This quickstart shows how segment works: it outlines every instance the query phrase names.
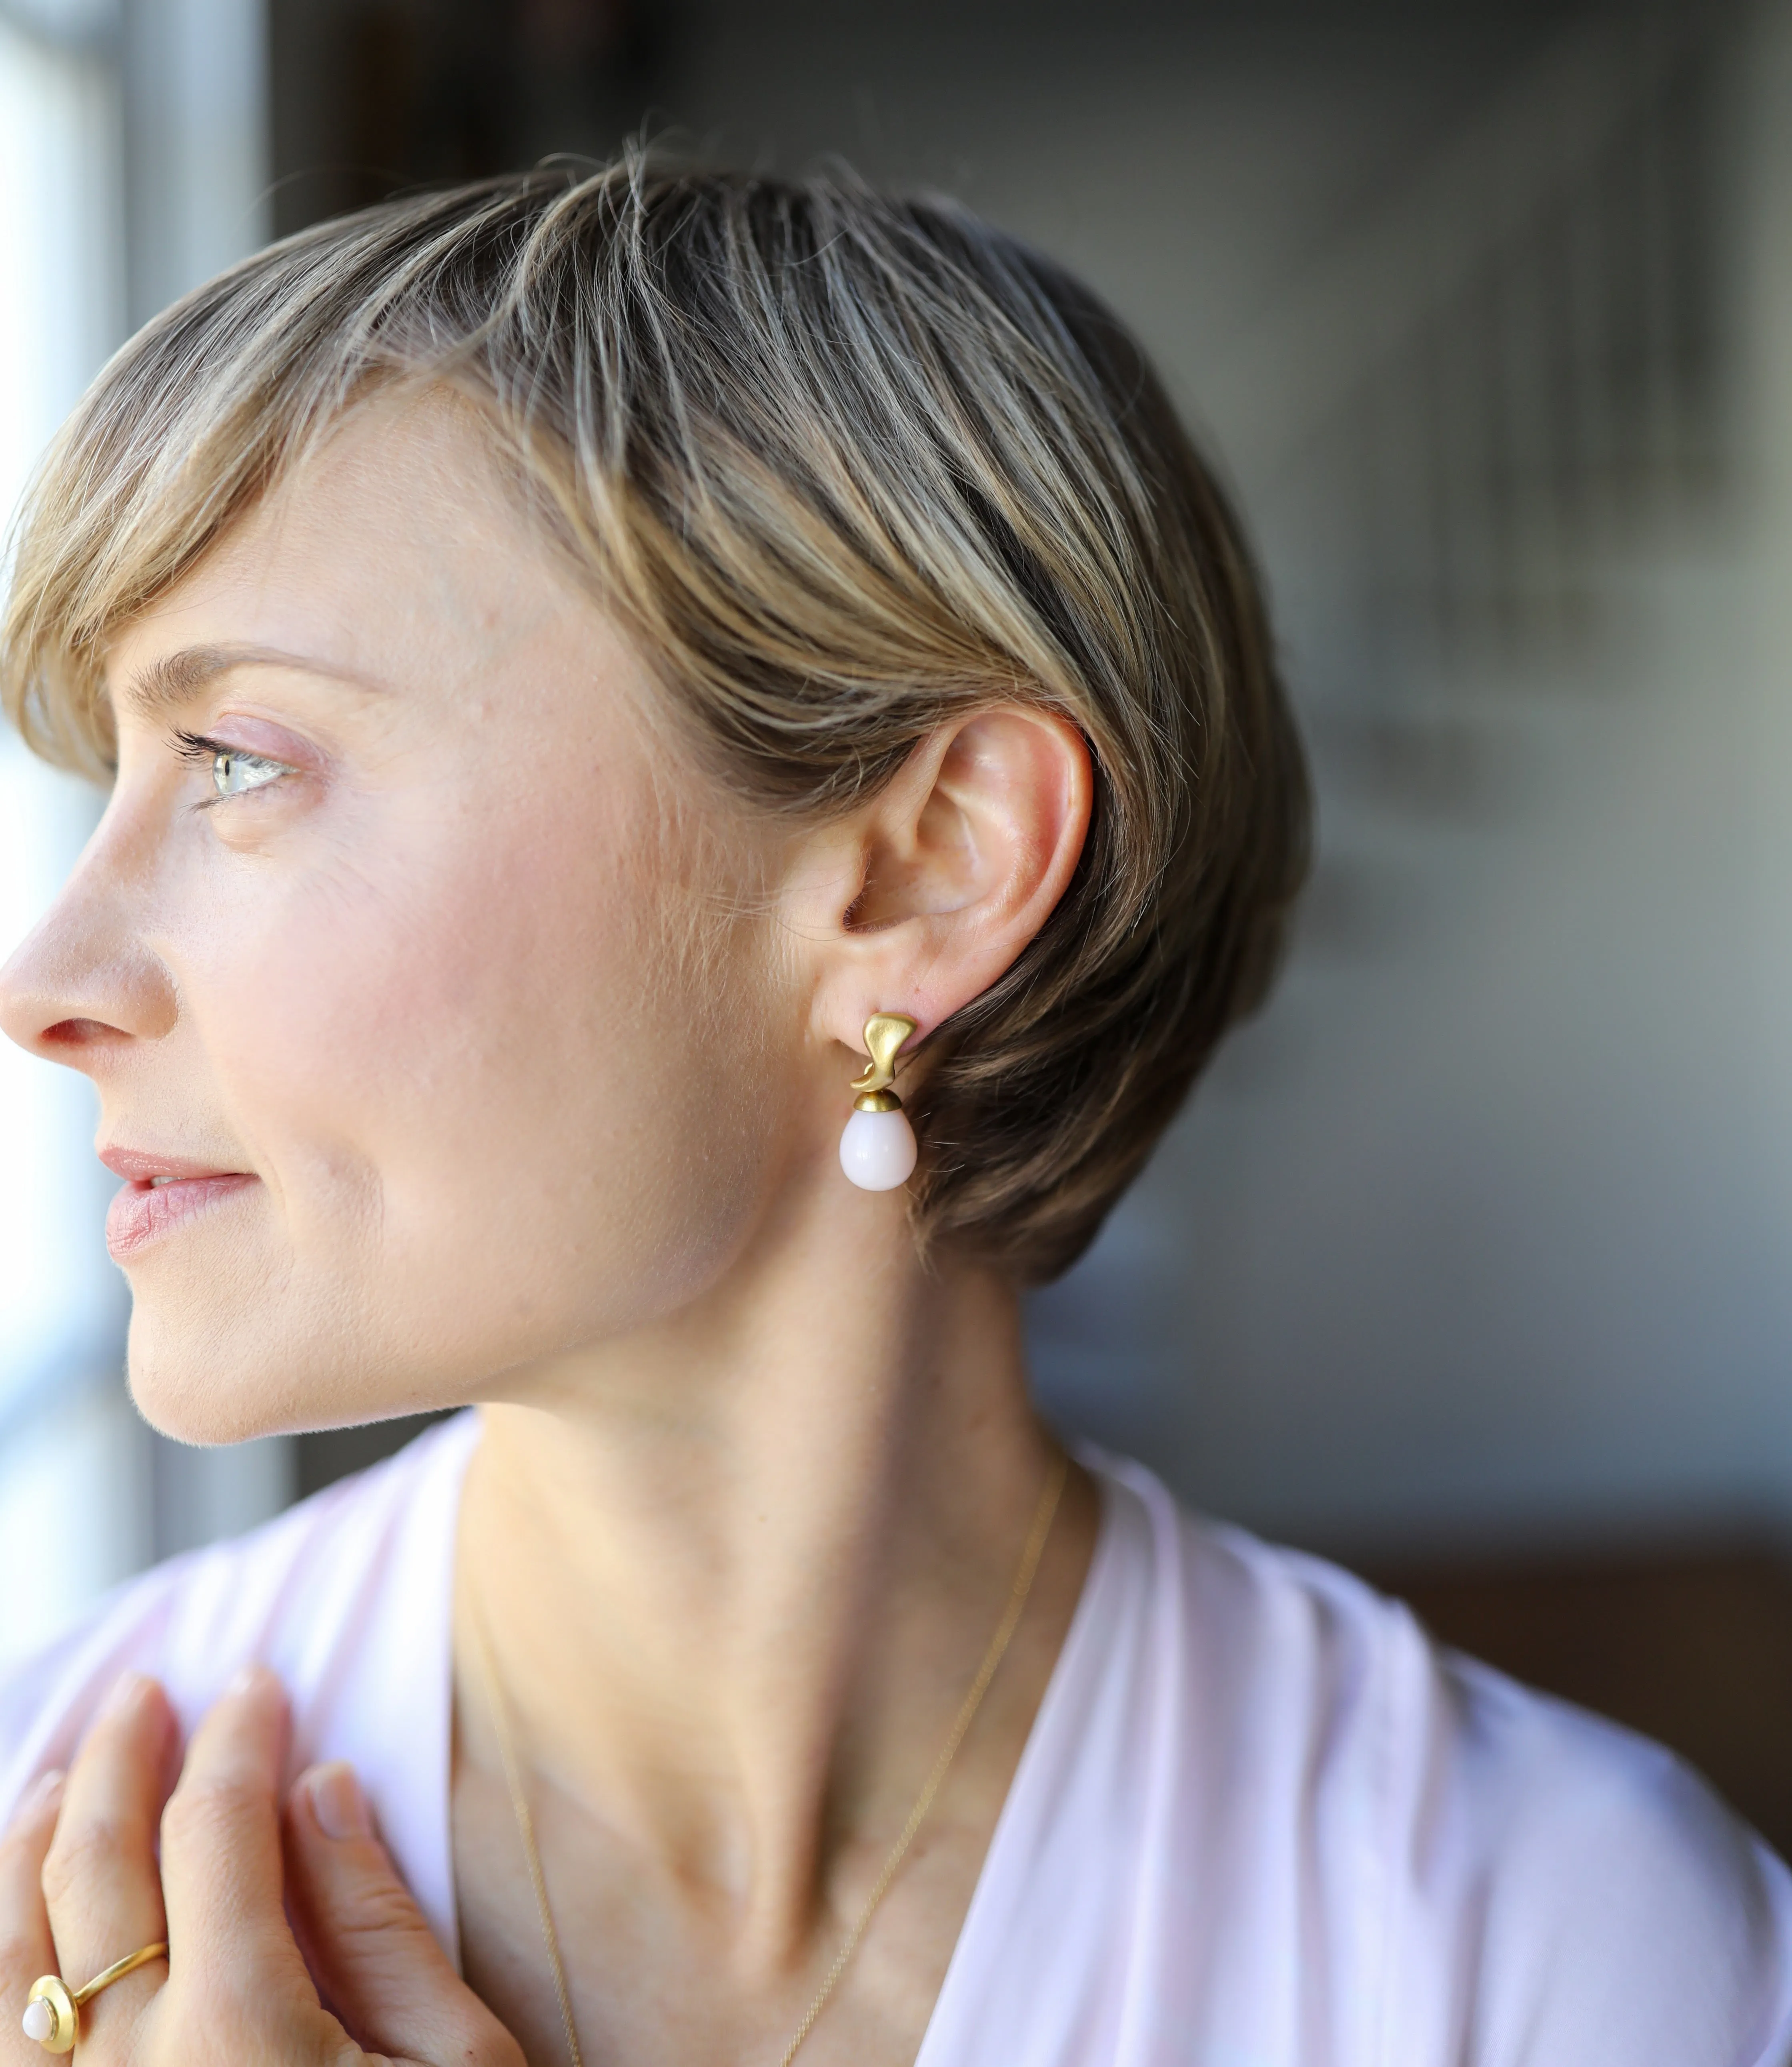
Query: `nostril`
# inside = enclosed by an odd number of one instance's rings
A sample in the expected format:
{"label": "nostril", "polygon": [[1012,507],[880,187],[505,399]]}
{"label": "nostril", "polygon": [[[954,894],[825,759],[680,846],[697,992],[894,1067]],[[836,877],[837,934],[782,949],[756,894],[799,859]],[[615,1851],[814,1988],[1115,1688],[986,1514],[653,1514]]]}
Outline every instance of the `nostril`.
{"label": "nostril", "polygon": [[91,1018],[71,1018],[57,1022],[43,1030],[38,1038],[41,1046],[68,1048],[86,1047],[124,1038],[117,1029]]}

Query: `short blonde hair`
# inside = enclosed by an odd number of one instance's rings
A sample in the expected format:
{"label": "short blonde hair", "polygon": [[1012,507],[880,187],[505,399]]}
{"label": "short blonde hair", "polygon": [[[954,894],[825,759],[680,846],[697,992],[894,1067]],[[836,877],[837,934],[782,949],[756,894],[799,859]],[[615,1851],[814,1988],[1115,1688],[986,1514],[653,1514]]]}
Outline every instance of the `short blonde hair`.
{"label": "short blonde hair", "polygon": [[1236,522],[1134,339],[1092,294],[1048,260],[948,202],[885,198],[843,177],[793,181],[663,166],[639,155],[590,177],[545,170],[384,204],[288,238],[201,287],[148,326],[106,368],[52,449],[23,510],[0,654],[4,705],[39,753],[99,775],[112,753],[102,668],[107,644],[371,387],[392,380],[448,381],[477,401],[538,510],[655,667],[713,770],[740,796],[786,814],[832,814],[875,792],[933,727],[1000,698],[1049,706],[1081,729],[1096,770],[1094,822],[1070,889],[1013,969],[937,1033],[916,1114],[927,1152],[913,1195],[916,1230],[1034,1281],[1055,1275],[1085,1248],[1228,1028],[1263,998],[1307,858],[1307,786],[1250,557]]}

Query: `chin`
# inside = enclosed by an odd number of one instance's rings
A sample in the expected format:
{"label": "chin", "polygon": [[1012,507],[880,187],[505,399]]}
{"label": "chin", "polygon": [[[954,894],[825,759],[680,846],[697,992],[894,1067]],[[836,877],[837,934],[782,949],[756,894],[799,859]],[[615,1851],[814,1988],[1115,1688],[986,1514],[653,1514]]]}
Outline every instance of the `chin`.
{"label": "chin", "polygon": [[128,1382],[132,1401],[149,1426],[172,1439],[195,1446],[226,1446],[271,1435],[371,1418],[380,1410],[344,1400],[341,1361],[333,1358],[330,1369],[307,1369],[277,1348],[277,1336],[262,1316],[255,1324],[241,1313],[164,1317],[156,1302],[140,1298],[133,1309],[128,1349]]}
{"label": "chin", "polygon": [[[327,1302],[327,1316],[306,1301],[207,1302],[203,1304],[140,1293],[133,1306],[128,1349],[128,1382],[133,1403],[151,1427],[181,1444],[222,1447],[269,1436],[354,1426],[464,1404],[477,1392],[471,1377],[402,1352],[367,1325],[343,1325],[337,1302]],[[393,1336],[421,1334],[421,1321]]]}
{"label": "chin", "polygon": [[153,1346],[141,1344],[134,1323],[128,1365],[128,1388],[139,1413],[159,1433],[187,1444],[210,1447],[232,1444],[291,1429],[291,1391],[266,1381],[252,1369],[219,1358],[159,1354]]}
{"label": "chin", "polygon": [[259,1410],[256,1399],[236,1385],[201,1389],[170,1383],[161,1372],[140,1373],[133,1365],[129,1375],[129,1394],[143,1419],[156,1431],[177,1442],[196,1447],[224,1447],[286,1431],[285,1417]]}

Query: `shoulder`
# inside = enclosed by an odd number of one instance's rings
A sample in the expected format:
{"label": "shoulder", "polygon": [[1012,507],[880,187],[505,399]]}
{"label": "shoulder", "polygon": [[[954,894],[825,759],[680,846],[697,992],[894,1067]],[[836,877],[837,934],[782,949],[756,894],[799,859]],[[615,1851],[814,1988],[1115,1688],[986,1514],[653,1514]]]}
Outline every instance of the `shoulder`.
{"label": "shoulder", "polygon": [[461,1466],[476,1440],[477,1419],[469,1414],[434,1427],[382,1465],[326,1489],[250,1533],[165,1562],[116,1589],[51,1646],[0,1678],[0,1821],[36,1771],[68,1762],[93,1712],[120,1672],[136,1668],[162,1679],[188,1729],[245,1663],[263,1662],[278,1671],[294,1699],[298,1756],[330,1730],[331,1716],[365,1675],[370,1648],[397,1614],[428,1644],[433,1598],[446,1595],[443,1557],[449,1549]]}
{"label": "shoulder", "polygon": [[[1308,1965],[1331,1963],[1404,2059],[1522,2060],[1542,2067],[1709,2062],[1711,2067],[1759,2067],[1792,2059],[1792,1874],[1688,1768],[1662,1748],[1434,1644],[1408,1610],[1333,1565],[1188,1515],[1139,1467],[1103,1463],[1111,1523],[1135,1570],[1136,1598],[1156,1623],[1152,1647],[1176,1682],[1193,1796],[1221,1774],[1233,1797],[1251,1800],[1253,1832],[1234,1863],[1242,1882],[1275,1875],[1325,1926],[1302,1954]],[[1277,1854],[1269,1868],[1247,1854],[1267,1846]]]}

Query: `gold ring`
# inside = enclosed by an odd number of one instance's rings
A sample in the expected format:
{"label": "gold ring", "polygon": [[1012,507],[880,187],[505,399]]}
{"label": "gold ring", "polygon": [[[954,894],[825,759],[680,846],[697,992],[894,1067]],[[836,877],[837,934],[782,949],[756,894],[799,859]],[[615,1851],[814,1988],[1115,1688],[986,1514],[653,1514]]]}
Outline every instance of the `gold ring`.
{"label": "gold ring", "polygon": [[24,2033],[52,2054],[71,2053],[77,2040],[79,2008],[100,1992],[140,1967],[167,1954],[166,1941],[157,1941],[112,1963],[79,1988],[71,1992],[59,1976],[44,1975],[32,1984],[22,2021]]}

